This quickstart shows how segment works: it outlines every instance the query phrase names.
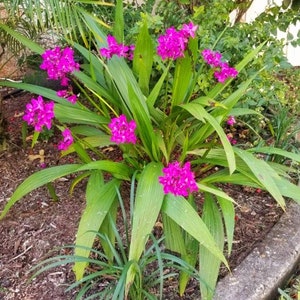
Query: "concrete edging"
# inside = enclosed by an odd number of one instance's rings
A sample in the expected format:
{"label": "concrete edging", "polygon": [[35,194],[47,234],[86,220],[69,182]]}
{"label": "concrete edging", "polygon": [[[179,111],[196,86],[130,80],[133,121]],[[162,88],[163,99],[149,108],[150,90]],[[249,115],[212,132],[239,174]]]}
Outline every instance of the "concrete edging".
{"label": "concrete edging", "polygon": [[300,262],[300,205],[292,201],[288,206],[286,211],[271,230],[265,239],[255,247],[253,251],[249,254],[243,262],[233,270],[231,274],[220,280],[217,287],[214,300],[271,300],[275,299],[278,292],[278,287],[282,287],[293,273]]}

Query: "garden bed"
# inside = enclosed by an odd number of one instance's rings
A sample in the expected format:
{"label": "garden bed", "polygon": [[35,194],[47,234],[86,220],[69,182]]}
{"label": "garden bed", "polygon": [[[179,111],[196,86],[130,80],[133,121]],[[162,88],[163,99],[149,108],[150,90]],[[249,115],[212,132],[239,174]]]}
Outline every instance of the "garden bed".
{"label": "garden bed", "polygon": [[[85,204],[84,193],[84,184],[75,188],[74,192],[70,196],[68,189],[72,178],[67,177],[54,183],[59,201],[55,202],[49,195],[47,188],[41,188],[31,193],[15,205],[0,223],[0,298],[5,300],[12,299],[54,299],[58,300],[75,299],[73,293],[64,294],[64,290],[75,279],[69,265],[49,271],[27,284],[30,268],[50,255],[58,254],[58,252],[48,254],[54,248],[64,245],[74,243],[75,235],[82,210]],[[31,98],[30,94],[25,93],[14,95],[3,100],[3,113],[6,120],[8,148],[0,154],[0,162],[1,180],[0,209],[2,209],[16,187],[28,176],[41,168],[41,162],[50,167],[67,161],[72,162],[73,157],[60,158],[56,146],[57,142],[54,135],[48,142],[39,142],[34,149],[30,149],[30,139],[24,147],[21,137],[22,113],[26,104]],[[271,197],[262,191],[241,187],[233,187],[229,185],[223,188],[235,199],[238,204],[236,208],[236,227],[232,254],[229,259],[230,266],[233,269],[242,262],[258,242],[262,241],[281,216],[282,211]],[[181,298],[177,295],[175,281],[170,280],[166,285],[163,299],[195,299],[199,298],[198,283],[193,281],[189,285],[185,296]],[[223,268],[220,275],[222,277],[227,274],[227,270]],[[3,97],[8,92],[3,91]]]}

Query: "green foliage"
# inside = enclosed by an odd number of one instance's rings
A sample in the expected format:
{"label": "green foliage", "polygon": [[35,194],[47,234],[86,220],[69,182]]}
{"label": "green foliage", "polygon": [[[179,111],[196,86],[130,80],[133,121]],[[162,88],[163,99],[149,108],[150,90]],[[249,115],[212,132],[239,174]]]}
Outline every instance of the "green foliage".
{"label": "green foliage", "polygon": [[[122,238],[112,222],[113,229],[116,236],[116,245],[112,244],[108,237],[98,232],[94,233],[98,240],[109,243],[110,250],[113,254],[113,263],[110,262],[102,249],[92,248],[88,248],[84,246],[65,246],[62,250],[78,252],[86,251],[90,253],[90,259],[84,256],[72,255],[59,255],[45,260],[37,265],[31,270],[35,272],[32,276],[32,278],[36,277],[43,272],[53,268],[68,264],[89,264],[96,271],[90,271],[86,273],[82,279],[69,286],[66,291],[78,289],[76,299],[82,299],[82,297],[90,297],[84,299],[90,299],[94,298],[103,299],[124,299],[126,274],[131,266],[136,269],[138,274],[128,293],[129,299],[163,299],[163,295],[162,290],[167,279],[175,277],[177,272],[183,269],[196,279],[200,280],[196,270],[178,257],[169,253],[163,252],[161,250],[163,238],[156,240],[152,234],[150,238],[151,244],[147,245],[138,264],[128,260],[126,251],[127,245],[122,240]],[[101,284],[105,288],[101,290],[97,287]],[[157,291],[157,297],[153,294],[153,290]],[[109,283],[106,278],[110,278]]]}
{"label": "green foliage", "polygon": [[[88,45],[88,37],[86,36],[87,28],[84,23],[84,14],[88,12],[92,14],[105,6],[111,6],[114,5],[103,1],[71,0],[65,0],[61,1],[55,0],[51,0],[43,2],[36,0],[25,1],[21,0],[12,1],[8,0],[1,0],[8,14],[9,26],[18,31],[24,32],[23,29],[27,30],[26,32],[31,34],[30,38],[32,38],[32,33],[39,34],[49,31],[55,32],[59,35],[63,35],[64,39],[75,40],[81,39],[87,47]],[[102,20],[95,16],[93,16],[96,22],[104,26],[107,26]]]}

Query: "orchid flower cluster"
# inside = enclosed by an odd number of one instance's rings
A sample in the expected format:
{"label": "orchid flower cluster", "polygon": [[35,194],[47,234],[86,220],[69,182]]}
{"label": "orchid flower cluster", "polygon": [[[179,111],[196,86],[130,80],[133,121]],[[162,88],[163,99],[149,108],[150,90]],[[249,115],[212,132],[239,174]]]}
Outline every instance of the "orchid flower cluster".
{"label": "orchid flower cluster", "polygon": [[43,60],[42,64],[39,66],[43,70],[47,70],[48,78],[54,80],[61,80],[61,86],[68,86],[69,82],[68,74],[74,71],[79,70],[79,65],[74,59],[74,50],[69,47],[62,49],[58,46],[53,49],[48,49],[41,55]]}
{"label": "orchid flower cluster", "polygon": [[[58,96],[64,98],[70,102],[75,103],[77,99],[77,96],[73,94],[71,85],[69,83],[68,75],[75,71],[79,71],[79,64],[74,59],[74,50],[68,47],[62,49],[59,47],[54,47],[56,48],[46,50],[41,56],[43,60],[40,68],[47,71],[48,79],[53,80],[60,80],[61,85],[69,87],[65,90],[56,91]],[[54,112],[54,102],[52,101],[46,103],[41,95],[36,99],[31,99],[31,102],[26,105],[26,109],[23,118],[28,124],[34,126],[35,131],[41,132],[44,126],[48,129],[50,129],[52,125],[52,119],[55,117]],[[67,150],[73,142],[73,138],[70,129],[66,129],[62,132],[63,140],[59,142],[58,147],[59,150]]]}
{"label": "orchid flower cluster", "polygon": [[187,162],[181,167],[178,161],[173,163],[170,163],[167,167],[163,168],[164,176],[159,176],[159,182],[163,185],[164,193],[166,194],[171,193],[177,196],[184,196],[184,197],[188,196],[189,192],[194,192],[198,191],[198,187],[195,180],[195,174],[191,171],[191,167],[190,162]]}
{"label": "orchid flower cluster", "polygon": [[234,68],[229,66],[228,62],[223,62],[222,59],[222,54],[217,51],[213,51],[209,49],[206,49],[202,51],[203,60],[204,59],[211,67],[215,68],[214,76],[219,82],[224,83],[229,77],[234,78],[238,75],[238,71]]}
{"label": "orchid flower cluster", "polygon": [[108,35],[107,38],[107,42],[108,46],[106,49],[105,47],[100,49],[100,54],[104,57],[108,58],[109,59],[114,55],[116,55],[120,57],[124,57],[130,59],[128,60],[132,60],[133,58],[133,54],[135,47],[134,45],[126,46],[126,45],[122,43],[118,43],[115,37],[114,36]]}
{"label": "orchid flower cluster", "polygon": [[41,55],[43,60],[42,64],[40,66],[41,70],[46,70],[48,75],[48,79],[53,80],[60,80],[61,86],[68,88],[66,89],[57,91],[57,96],[67,99],[70,103],[76,103],[77,97],[73,92],[72,87],[69,83],[68,75],[75,71],[79,71],[79,65],[74,59],[74,50],[69,47],[62,49],[58,46],[53,49],[48,49]]}
{"label": "orchid flower cluster", "polygon": [[26,105],[25,114],[24,112],[23,120],[27,122],[28,125],[30,125],[34,126],[35,131],[40,132],[41,132],[44,126],[48,129],[50,129],[52,125],[52,121],[55,115],[54,114],[54,103],[53,101],[47,102],[49,103],[44,102],[42,96],[38,96],[37,99],[33,98],[32,97],[31,102]]}
{"label": "orchid flower cluster", "polygon": [[176,60],[177,58],[184,57],[184,52],[187,48],[188,41],[190,37],[195,38],[195,34],[198,27],[192,23],[184,24],[181,30],[176,30],[175,28],[171,27],[167,29],[165,34],[160,36],[158,39],[158,43],[157,52],[158,54],[163,60],[170,59]]}
{"label": "orchid flower cluster", "polygon": [[114,118],[112,118],[110,124],[107,126],[110,128],[111,132],[111,141],[116,143],[117,144],[130,143],[135,144],[137,139],[136,135],[135,134],[136,122],[133,120],[127,122],[126,116],[122,114],[118,117]]}

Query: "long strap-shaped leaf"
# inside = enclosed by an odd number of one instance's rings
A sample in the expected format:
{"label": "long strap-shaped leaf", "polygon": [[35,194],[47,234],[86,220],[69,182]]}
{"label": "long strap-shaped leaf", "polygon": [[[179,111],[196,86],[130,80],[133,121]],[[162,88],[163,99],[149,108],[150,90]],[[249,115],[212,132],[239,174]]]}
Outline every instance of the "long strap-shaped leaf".
{"label": "long strap-shaped leaf", "polygon": [[236,168],[236,165],[234,153],[232,149],[232,147],[226,135],[225,134],[223,129],[214,117],[209,114],[202,106],[202,105],[195,103],[190,103],[180,106],[186,110],[196,118],[201,121],[203,121],[203,119],[206,119],[210,125],[217,133],[220,138],[221,141],[224,148],[226,157],[227,159],[230,172],[232,174]]}
{"label": "long strap-shaped leaf", "polygon": [[[132,225],[132,233],[129,254],[128,260],[138,261],[144,249],[147,240],[157,220],[164,199],[164,195],[162,187],[157,178],[162,174],[162,164],[152,162],[146,166],[142,173],[138,183],[136,194]],[[127,275],[126,284],[126,294],[127,294],[135,276],[135,272],[134,268],[130,268]]]}
{"label": "long strap-shaped leaf", "polygon": [[215,256],[215,257],[219,259],[229,268],[228,263],[221,250],[217,245],[209,230],[201,218],[197,213],[193,207],[182,197],[176,197],[172,195],[168,194],[165,198],[162,207],[162,211],[165,213],[183,228],[187,232],[197,240],[199,241],[199,243]]}
{"label": "long strap-shaped leaf", "polygon": [[[113,180],[106,184],[101,185],[101,175],[98,171],[94,171],[89,180],[86,195],[86,207],[81,217],[77,233],[76,241],[76,245],[83,245],[87,248],[76,247],[74,255],[88,258],[95,238],[97,233],[107,214],[108,214],[113,202],[116,198],[116,189],[119,185],[119,181]],[[73,268],[77,281],[83,278],[85,268],[88,264],[85,262],[76,262]]]}
{"label": "long strap-shaped leaf", "polygon": [[151,76],[153,60],[153,42],[148,30],[146,19],[145,19],[143,24],[140,29],[139,35],[138,35],[134,53],[133,66],[133,71],[138,74],[139,82],[140,87],[144,94],[147,95],[149,94],[149,81]]}
{"label": "long strap-shaped leaf", "polygon": [[20,184],[11,197],[1,213],[0,218],[1,220],[5,216],[10,208],[19,200],[24,196],[33,190],[55,180],[66,175],[76,172],[82,165],[78,164],[73,164],[69,165],[58,166],[42,170],[37,172],[33,174]]}
{"label": "long strap-shaped leaf", "polygon": [[78,167],[77,171],[98,170],[106,171],[111,174],[116,178],[125,180],[129,180],[131,175],[132,171],[127,165],[121,163],[115,162],[108,160],[102,160],[98,161],[94,161],[83,165],[79,168]]}
{"label": "long strap-shaped leaf", "polygon": [[299,163],[300,161],[300,154],[287,151],[283,149],[272,147],[256,147],[258,148],[253,148],[248,150],[248,151],[257,153],[274,154],[279,155],[285,158],[288,158]]}
{"label": "long strap-shaped leaf", "polygon": [[113,162],[109,161],[96,161],[84,165],[80,164],[70,164],[61,166],[57,166],[38,171],[27,178],[19,185],[4,208],[0,216],[0,220],[5,216],[10,208],[19,200],[24,196],[33,190],[57,179],[64,176],[77,172],[81,171],[98,170],[102,170],[107,171],[112,174],[117,178],[125,180],[129,180],[131,172],[130,168],[120,163]]}
{"label": "long strap-shaped leaf", "polygon": [[97,127],[101,124],[108,124],[109,120],[107,117],[100,116],[96,113],[79,107],[67,107],[63,104],[56,104],[55,106],[54,113],[55,111],[55,116],[60,122],[65,123],[74,123],[78,125],[83,125],[81,124],[90,125],[97,126]]}
{"label": "long strap-shaped leaf", "polygon": [[56,91],[40,86],[39,86],[32,84],[16,82],[6,81],[0,81],[0,86],[4,86],[11,87],[28,91],[37,95],[40,95],[48,99],[54,100],[55,102],[63,104],[66,106],[73,106],[77,107],[77,105],[69,102],[69,103],[64,99],[56,95]]}
{"label": "long strap-shaped leaf", "polygon": [[14,38],[28,48],[34,52],[39,53],[37,54],[42,54],[44,51],[43,47],[39,46],[39,45],[23,35],[12,29],[11,28],[4,24],[0,24],[0,28],[4,30]]}
{"label": "long strap-shaped leaf", "polygon": [[285,201],[276,183],[276,181],[280,180],[280,177],[274,169],[268,165],[268,163],[262,160],[258,159],[250,153],[248,151],[236,148],[234,148],[235,153],[245,162],[256,177],[261,183],[265,188],[274,198],[283,209],[285,208]]}
{"label": "long strap-shaped leaf", "polygon": [[[216,257],[201,244],[199,251],[199,271],[200,277],[204,280],[200,282],[201,298],[208,300],[212,300],[219,272],[221,261]],[[219,248],[223,250],[224,242],[224,231],[221,213],[220,214],[219,208],[216,203],[213,196],[209,193],[205,193],[205,200],[203,210],[203,214],[202,218],[206,225],[209,229],[217,244]]]}

